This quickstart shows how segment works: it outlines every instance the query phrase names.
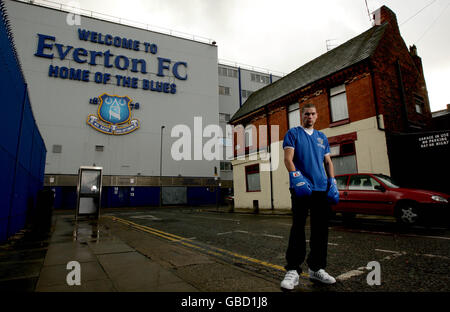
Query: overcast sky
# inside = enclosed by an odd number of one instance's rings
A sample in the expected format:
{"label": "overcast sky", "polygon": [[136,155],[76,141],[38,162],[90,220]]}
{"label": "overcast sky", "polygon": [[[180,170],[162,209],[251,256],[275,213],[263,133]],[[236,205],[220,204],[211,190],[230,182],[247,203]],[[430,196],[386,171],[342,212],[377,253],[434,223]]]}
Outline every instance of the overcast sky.
{"label": "overcast sky", "polygon": [[[78,3],[81,8],[165,28],[213,39],[217,42],[219,59],[253,66],[287,74],[327,51],[326,40],[334,39],[329,44],[341,44],[370,28],[372,24],[370,20],[365,0],[313,0],[309,1],[297,0],[129,0],[125,1],[99,0],[81,0],[77,1],[53,0],[61,3],[70,4]],[[432,112],[444,109],[450,102],[449,82],[450,78],[450,38],[448,33],[450,29],[450,0],[367,0],[368,9],[371,13],[384,4],[396,13],[402,35],[407,46],[415,44],[422,59]]]}

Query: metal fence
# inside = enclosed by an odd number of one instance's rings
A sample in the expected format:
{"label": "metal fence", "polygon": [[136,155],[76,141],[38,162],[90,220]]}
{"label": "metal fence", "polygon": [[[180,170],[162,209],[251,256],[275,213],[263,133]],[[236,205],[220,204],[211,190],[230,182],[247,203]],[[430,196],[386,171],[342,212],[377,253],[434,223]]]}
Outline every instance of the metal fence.
{"label": "metal fence", "polygon": [[2,120],[0,124],[0,241],[4,241],[25,227],[27,216],[33,215],[36,208],[36,199],[38,191],[43,187],[44,172],[46,153],[46,147],[33,115],[26,83],[16,51],[12,34],[7,17],[7,13],[3,0],[0,0],[0,104]]}

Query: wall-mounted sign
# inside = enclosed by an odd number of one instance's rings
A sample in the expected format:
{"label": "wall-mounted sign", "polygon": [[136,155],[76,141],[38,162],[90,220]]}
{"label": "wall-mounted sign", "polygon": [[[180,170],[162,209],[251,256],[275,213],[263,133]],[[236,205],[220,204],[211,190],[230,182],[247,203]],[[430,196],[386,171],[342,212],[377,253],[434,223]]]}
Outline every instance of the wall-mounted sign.
{"label": "wall-mounted sign", "polygon": [[97,112],[97,116],[93,114],[89,114],[86,123],[96,130],[106,134],[117,135],[121,135],[131,133],[139,128],[139,120],[135,119],[131,119],[131,99],[127,96],[110,95],[105,93],[99,97],[100,101]]}
{"label": "wall-mounted sign", "polygon": [[[89,82],[93,81],[98,84],[114,84],[119,87],[138,88],[145,90],[170,94],[177,94],[176,80],[183,81],[188,80],[188,63],[184,61],[177,61],[164,57],[154,57],[145,59],[113,54],[110,49],[103,51],[108,47],[121,48],[132,53],[141,51],[145,53],[155,55],[159,52],[156,44],[112,35],[84,29],[78,29],[78,38],[82,43],[86,42],[95,43],[102,46],[102,50],[90,50],[80,47],[76,47],[59,43],[55,36],[41,34],[37,34],[38,40],[35,56],[52,60],[66,61],[70,64],[89,64],[92,69],[99,64],[103,70],[95,72],[85,69],[49,64],[48,76],[67,80]],[[170,77],[170,82],[166,81],[150,80],[142,77],[111,74],[105,69],[116,69],[125,73],[139,74],[149,78],[151,73],[156,72],[157,77]],[[153,66],[154,70],[148,71],[148,66]]]}

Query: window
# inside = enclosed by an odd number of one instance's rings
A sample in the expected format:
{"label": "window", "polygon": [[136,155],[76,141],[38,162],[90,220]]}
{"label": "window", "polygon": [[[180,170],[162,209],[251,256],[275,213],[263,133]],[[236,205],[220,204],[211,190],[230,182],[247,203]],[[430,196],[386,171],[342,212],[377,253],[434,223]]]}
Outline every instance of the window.
{"label": "window", "polygon": [[219,94],[222,95],[230,95],[230,89],[229,87],[219,86]]}
{"label": "window", "polygon": [[227,162],[221,161],[220,164],[220,170],[223,171],[230,171],[232,170],[232,166],[231,162]]}
{"label": "window", "polygon": [[252,192],[259,191],[261,190],[260,185],[260,177],[259,164],[255,164],[257,165],[253,165],[245,167],[246,178],[246,182],[247,192]]}
{"label": "window", "polygon": [[300,126],[300,107],[298,103],[293,104],[289,105],[288,110],[288,123],[289,129]]}
{"label": "window", "polygon": [[62,153],[62,145],[53,145],[52,151],[54,152],[52,153]]}
{"label": "window", "polygon": [[420,114],[423,114],[424,108],[424,98],[418,95],[414,94],[414,98],[415,108],[416,112]]}
{"label": "window", "polygon": [[347,100],[346,96],[345,85],[341,85],[330,89],[330,99],[331,121],[335,122],[347,119],[349,118],[348,111]]}
{"label": "window", "polygon": [[354,142],[341,142],[343,143],[332,145],[330,147],[330,152],[334,168],[335,174],[337,175],[353,173],[357,172],[356,154]]}
{"label": "window", "polygon": [[245,145],[246,149],[250,147],[251,145],[252,147],[252,129],[250,126],[249,128],[245,129]]}
{"label": "window", "polygon": [[254,92],[252,91],[246,90],[242,90],[242,96],[243,98],[247,98]]}
{"label": "window", "polygon": [[269,84],[270,82],[270,78],[271,77],[258,74],[251,73],[251,81],[256,81],[254,82]]}
{"label": "window", "polygon": [[375,186],[379,186],[381,184],[371,177],[367,175],[355,175],[350,177],[349,186],[349,190],[375,190]]}
{"label": "window", "polygon": [[336,177],[337,186],[338,190],[343,190],[345,189],[347,184],[348,176],[339,176],[341,177]]}
{"label": "window", "polygon": [[233,69],[226,68],[222,67],[219,67],[218,70],[219,75],[222,76],[228,77],[237,78],[238,73],[237,70]]}
{"label": "window", "polygon": [[230,114],[219,113],[219,121],[222,122],[228,122],[230,119]]}

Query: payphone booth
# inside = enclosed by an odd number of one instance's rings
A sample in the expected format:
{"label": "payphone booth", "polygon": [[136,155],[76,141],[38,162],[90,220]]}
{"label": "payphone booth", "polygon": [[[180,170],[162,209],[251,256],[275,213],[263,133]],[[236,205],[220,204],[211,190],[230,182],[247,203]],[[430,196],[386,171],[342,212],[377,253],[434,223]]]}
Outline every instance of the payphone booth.
{"label": "payphone booth", "polygon": [[77,196],[77,203],[75,219],[76,221],[81,216],[99,218],[101,204],[102,182],[102,167],[81,166],[78,173]]}

